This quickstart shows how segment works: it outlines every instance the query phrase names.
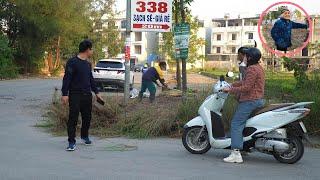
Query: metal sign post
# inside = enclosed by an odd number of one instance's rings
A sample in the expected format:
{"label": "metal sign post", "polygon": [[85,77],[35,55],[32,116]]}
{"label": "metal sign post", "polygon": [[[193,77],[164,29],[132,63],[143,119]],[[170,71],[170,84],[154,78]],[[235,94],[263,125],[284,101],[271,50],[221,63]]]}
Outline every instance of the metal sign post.
{"label": "metal sign post", "polygon": [[129,99],[130,89],[130,55],[131,37],[131,16],[131,0],[127,0],[127,4],[126,19],[126,41],[125,64],[125,79],[124,96],[124,102],[126,106],[127,104]]}
{"label": "metal sign post", "polygon": [[149,31],[158,32],[170,32],[172,28],[172,0],[127,0],[127,7],[126,20],[127,24],[126,29],[126,57],[125,70],[126,68],[125,75],[125,104],[127,104],[129,98],[130,86],[130,44],[131,40],[130,37],[131,31],[136,32],[145,32]]}

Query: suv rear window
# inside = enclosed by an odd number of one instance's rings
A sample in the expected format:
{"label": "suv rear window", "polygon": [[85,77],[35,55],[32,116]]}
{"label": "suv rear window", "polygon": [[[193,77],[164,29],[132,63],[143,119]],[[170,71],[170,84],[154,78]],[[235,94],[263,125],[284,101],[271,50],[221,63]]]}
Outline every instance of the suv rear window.
{"label": "suv rear window", "polygon": [[119,62],[102,61],[101,61],[97,63],[96,67],[105,68],[110,68],[119,69],[123,68],[123,63]]}

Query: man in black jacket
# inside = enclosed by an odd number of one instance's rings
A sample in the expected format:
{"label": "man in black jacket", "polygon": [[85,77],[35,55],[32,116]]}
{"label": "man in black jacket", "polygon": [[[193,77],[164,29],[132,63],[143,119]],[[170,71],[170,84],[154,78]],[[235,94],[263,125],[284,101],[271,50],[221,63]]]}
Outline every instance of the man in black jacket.
{"label": "man in black jacket", "polygon": [[97,98],[102,100],[101,96],[100,96],[93,79],[91,64],[87,60],[93,55],[92,44],[90,40],[85,40],[80,43],[79,48],[79,54],[75,57],[69,59],[66,65],[62,88],[62,101],[65,106],[69,103],[69,119],[67,125],[68,136],[68,140],[69,144],[66,150],[69,151],[74,151],[76,146],[76,129],[79,113],[81,113],[82,121],[81,134],[81,138],[86,145],[91,145],[92,143],[89,138],[89,134],[88,133],[90,125],[91,118],[92,104],[92,91],[95,93]]}

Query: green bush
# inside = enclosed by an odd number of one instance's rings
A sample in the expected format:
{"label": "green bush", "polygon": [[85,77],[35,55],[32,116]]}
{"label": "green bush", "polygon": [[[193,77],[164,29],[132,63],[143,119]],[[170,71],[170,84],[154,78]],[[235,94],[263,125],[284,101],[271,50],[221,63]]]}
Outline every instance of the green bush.
{"label": "green bush", "polygon": [[7,38],[3,35],[0,35],[0,79],[14,78],[17,77],[18,73],[18,69],[14,63],[13,62],[13,52],[11,48],[9,47],[8,46],[8,42]]}
{"label": "green bush", "polygon": [[311,110],[310,114],[305,118],[303,120],[307,128],[311,134],[320,134],[320,122],[318,116],[320,113],[320,74],[317,72],[308,75],[308,81],[305,81],[303,86],[297,86],[298,83],[292,75],[286,74],[268,74],[266,81],[266,98],[270,103],[293,102],[302,102],[311,101],[316,102],[310,106]]}

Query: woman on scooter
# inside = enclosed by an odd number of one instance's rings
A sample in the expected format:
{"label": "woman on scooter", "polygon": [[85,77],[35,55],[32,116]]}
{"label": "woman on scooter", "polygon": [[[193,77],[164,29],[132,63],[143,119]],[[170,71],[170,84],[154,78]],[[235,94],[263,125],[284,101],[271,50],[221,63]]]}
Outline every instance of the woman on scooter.
{"label": "woman on scooter", "polygon": [[246,52],[247,59],[243,61],[247,64],[247,69],[245,77],[242,81],[237,82],[233,84],[231,88],[227,88],[222,91],[235,94],[240,94],[239,104],[231,123],[231,147],[232,151],[229,157],[222,159],[226,162],[235,163],[242,163],[243,161],[240,151],[243,149],[243,135],[242,135],[246,122],[253,111],[264,106],[264,102],[263,97],[264,97],[265,77],[263,68],[260,66],[259,62],[261,58],[261,53],[259,49],[255,48],[249,48]]}

